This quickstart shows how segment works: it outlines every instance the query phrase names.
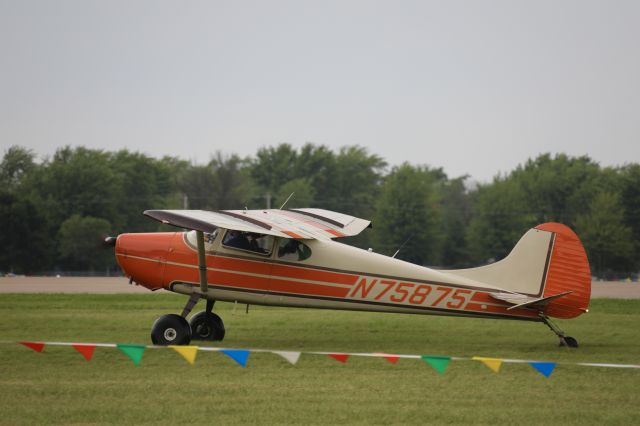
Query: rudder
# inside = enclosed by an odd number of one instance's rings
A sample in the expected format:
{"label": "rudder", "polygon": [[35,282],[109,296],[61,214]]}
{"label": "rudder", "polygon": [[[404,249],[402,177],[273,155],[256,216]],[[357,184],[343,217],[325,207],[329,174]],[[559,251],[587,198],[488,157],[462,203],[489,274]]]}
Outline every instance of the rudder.
{"label": "rudder", "polygon": [[568,226],[558,223],[545,223],[534,227],[536,229],[555,233],[555,239],[548,267],[544,292],[544,297],[570,291],[571,293],[549,303],[544,310],[545,314],[553,317],[566,319],[575,317],[588,311],[591,291],[591,276],[588,258],[578,236]]}

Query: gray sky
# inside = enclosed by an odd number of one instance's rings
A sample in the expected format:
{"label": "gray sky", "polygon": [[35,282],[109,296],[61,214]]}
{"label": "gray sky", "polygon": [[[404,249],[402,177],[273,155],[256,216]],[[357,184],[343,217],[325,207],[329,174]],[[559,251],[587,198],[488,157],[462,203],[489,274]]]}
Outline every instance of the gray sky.
{"label": "gray sky", "polygon": [[467,173],[483,182],[542,152],[588,155],[605,166],[640,161],[640,1],[348,1],[87,1],[0,1],[0,143],[3,150],[16,143],[45,155],[66,144],[113,150],[127,148],[153,155],[174,155],[204,163],[214,151],[252,155],[259,147],[287,142],[299,147],[306,141],[336,147],[358,144],[396,164],[406,161],[443,168],[452,177]]}

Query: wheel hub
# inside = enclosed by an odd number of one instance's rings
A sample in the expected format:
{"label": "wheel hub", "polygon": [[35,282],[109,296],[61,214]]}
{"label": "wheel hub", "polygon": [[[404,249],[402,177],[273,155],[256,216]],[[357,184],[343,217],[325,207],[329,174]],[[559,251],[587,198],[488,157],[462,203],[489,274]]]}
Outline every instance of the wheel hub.
{"label": "wheel hub", "polygon": [[172,341],[176,339],[177,335],[177,331],[173,328],[167,328],[164,332],[164,336],[167,341]]}
{"label": "wheel hub", "polygon": [[209,326],[205,324],[200,324],[196,327],[196,331],[197,335],[203,338],[207,338],[211,334],[211,330]]}

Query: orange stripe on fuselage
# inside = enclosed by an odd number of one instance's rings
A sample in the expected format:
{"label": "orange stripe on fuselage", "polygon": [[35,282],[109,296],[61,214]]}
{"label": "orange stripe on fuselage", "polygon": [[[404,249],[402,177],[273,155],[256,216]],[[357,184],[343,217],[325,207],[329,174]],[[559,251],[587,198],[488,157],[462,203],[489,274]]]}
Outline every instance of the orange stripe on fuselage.
{"label": "orange stripe on fuselage", "polygon": [[336,284],[350,285],[354,285],[360,275],[352,275],[313,269],[294,267],[278,264],[274,264],[272,270],[272,275],[277,276],[325,282]]}
{"label": "orange stripe on fuselage", "polygon": [[[219,271],[207,271],[207,280],[209,284],[227,287],[291,293],[306,295],[317,296],[345,297],[350,289],[348,288],[336,287],[313,283],[305,283],[266,277],[259,277],[239,273]],[[197,269],[184,265],[167,264],[165,273],[168,278],[167,283],[178,281],[197,282],[199,278]]]}
{"label": "orange stripe on fuselage", "polygon": [[279,279],[272,279],[270,283],[270,291],[277,292],[282,292],[306,295],[327,296],[344,298],[350,290],[349,288],[336,287],[319,285],[320,284],[310,284],[285,280]]}

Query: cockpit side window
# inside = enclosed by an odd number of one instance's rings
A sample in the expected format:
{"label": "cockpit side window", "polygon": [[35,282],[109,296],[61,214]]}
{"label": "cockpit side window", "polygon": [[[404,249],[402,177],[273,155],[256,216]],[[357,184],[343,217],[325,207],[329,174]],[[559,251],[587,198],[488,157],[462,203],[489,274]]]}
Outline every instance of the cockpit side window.
{"label": "cockpit side window", "polygon": [[224,237],[222,243],[225,247],[235,249],[253,252],[254,253],[267,256],[271,254],[273,245],[274,237],[270,235],[261,234],[232,230],[228,230]]}
{"label": "cockpit side window", "polygon": [[[214,242],[219,233],[219,229],[215,229],[212,233],[204,233],[205,251],[208,252],[212,252],[214,249]],[[197,239],[195,230],[192,230],[185,233],[188,244],[197,249]]]}
{"label": "cockpit side window", "polygon": [[293,239],[288,239],[284,238],[279,241],[278,258],[284,260],[302,261],[308,259],[312,253],[310,248],[305,244],[297,240]]}

